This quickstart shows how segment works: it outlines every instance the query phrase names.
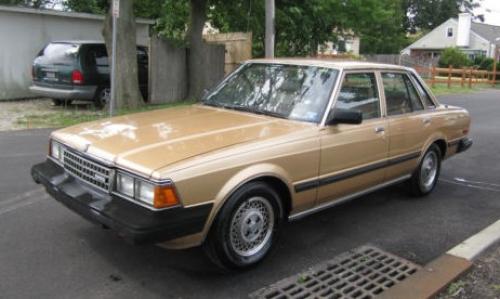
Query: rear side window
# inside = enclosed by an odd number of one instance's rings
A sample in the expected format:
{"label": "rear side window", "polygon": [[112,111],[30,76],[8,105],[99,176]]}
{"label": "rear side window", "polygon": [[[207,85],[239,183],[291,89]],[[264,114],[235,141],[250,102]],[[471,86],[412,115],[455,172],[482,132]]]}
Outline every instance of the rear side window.
{"label": "rear side window", "polygon": [[374,73],[354,73],[350,74],[346,74],[344,78],[340,92],[335,107],[339,109],[352,110],[356,110],[362,112],[363,116],[363,120],[381,117],[380,116],[380,103],[375,75]]}
{"label": "rear side window", "polygon": [[406,74],[398,73],[383,73],[382,75],[387,107],[387,112],[388,116],[409,113],[415,111],[422,110],[423,106],[413,85],[409,78]]}
{"label": "rear side window", "polygon": [[423,101],[426,107],[433,108],[435,107],[435,104],[428,93],[422,85],[421,81],[413,74],[411,75],[416,83],[415,85],[421,98]]}
{"label": "rear side window", "polygon": [[105,67],[109,66],[108,56],[107,54],[106,47],[104,46],[93,46],[88,49],[87,54],[87,60],[86,64],[92,66]]}
{"label": "rear side window", "polygon": [[70,65],[74,64],[76,58],[78,53],[78,49],[79,49],[78,45],[66,43],[52,43],[47,45],[44,49],[40,51],[36,59],[36,62],[46,64],[53,64]]}

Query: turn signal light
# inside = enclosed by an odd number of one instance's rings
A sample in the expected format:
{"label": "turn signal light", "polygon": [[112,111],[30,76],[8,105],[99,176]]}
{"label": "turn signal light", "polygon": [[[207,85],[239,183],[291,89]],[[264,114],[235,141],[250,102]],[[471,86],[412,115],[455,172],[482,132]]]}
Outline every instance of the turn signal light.
{"label": "turn signal light", "polygon": [[155,186],[154,195],[154,199],[153,206],[158,209],[178,205],[180,202],[175,191],[174,187],[171,185],[158,185],[160,186]]}

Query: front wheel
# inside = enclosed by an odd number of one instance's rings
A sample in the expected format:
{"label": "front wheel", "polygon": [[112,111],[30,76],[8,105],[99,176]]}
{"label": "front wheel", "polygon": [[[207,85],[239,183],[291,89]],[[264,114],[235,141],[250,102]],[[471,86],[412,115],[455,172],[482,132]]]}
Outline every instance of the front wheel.
{"label": "front wheel", "polygon": [[436,144],[432,144],[423,157],[421,161],[417,170],[415,171],[410,180],[411,189],[411,193],[416,196],[423,196],[427,195],[432,192],[438,180],[440,172],[441,166],[441,153],[440,149]]}
{"label": "front wheel", "polygon": [[261,261],[268,254],[276,240],[279,229],[283,219],[283,214],[279,196],[273,188],[263,182],[253,182],[243,186],[233,194],[223,206],[211,229],[208,237],[204,245],[205,250],[212,261],[222,268],[231,269],[242,269],[250,267]]}

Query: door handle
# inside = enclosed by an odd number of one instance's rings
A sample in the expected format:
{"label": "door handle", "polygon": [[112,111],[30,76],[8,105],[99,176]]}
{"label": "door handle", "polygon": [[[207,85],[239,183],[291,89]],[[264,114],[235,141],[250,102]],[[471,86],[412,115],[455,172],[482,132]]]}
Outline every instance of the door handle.
{"label": "door handle", "polygon": [[424,124],[430,124],[431,122],[431,118],[425,118],[422,120]]}
{"label": "door handle", "polygon": [[375,133],[381,133],[385,131],[385,128],[383,127],[377,127],[374,129]]}

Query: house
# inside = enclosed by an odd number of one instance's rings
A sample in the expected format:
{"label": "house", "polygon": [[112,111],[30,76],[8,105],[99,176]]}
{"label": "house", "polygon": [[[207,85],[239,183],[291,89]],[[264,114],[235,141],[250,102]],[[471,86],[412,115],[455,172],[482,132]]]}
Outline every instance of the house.
{"label": "house", "polygon": [[500,45],[500,26],[497,26],[473,22],[471,13],[461,13],[457,18],[451,18],[403,50],[400,54],[406,54],[416,58],[433,58],[438,57],[445,48],[456,47],[460,49],[471,58],[479,56],[485,56],[493,58],[495,54],[496,45]]}
{"label": "house", "polygon": [[[27,98],[33,97],[28,88],[31,83],[31,66],[36,55],[49,41],[60,40],[104,40],[101,33],[105,16],[82,13],[78,13],[7,6],[0,6],[0,100],[10,99]],[[137,19],[137,43],[143,45],[149,45],[150,27],[154,22],[150,20]]]}
{"label": "house", "polygon": [[350,30],[346,33],[341,33],[339,34],[337,42],[332,42],[330,41],[326,42],[318,47],[318,54],[323,55],[330,55],[351,54],[359,56],[360,52],[360,38],[352,33]]}

